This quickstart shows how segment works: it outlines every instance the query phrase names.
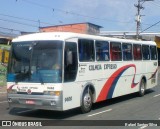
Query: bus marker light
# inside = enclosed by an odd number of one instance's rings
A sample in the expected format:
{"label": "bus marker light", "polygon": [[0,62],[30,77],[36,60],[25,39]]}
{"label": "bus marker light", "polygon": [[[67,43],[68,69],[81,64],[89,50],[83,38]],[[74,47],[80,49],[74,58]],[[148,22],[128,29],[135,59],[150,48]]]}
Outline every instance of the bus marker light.
{"label": "bus marker light", "polygon": [[60,96],[60,91],[44,91],[44,95],[51,95]]}
{"label": "bus marker light", "polygon": [[56,96],[60,96],[60,91],[56,91],[54,92]]}

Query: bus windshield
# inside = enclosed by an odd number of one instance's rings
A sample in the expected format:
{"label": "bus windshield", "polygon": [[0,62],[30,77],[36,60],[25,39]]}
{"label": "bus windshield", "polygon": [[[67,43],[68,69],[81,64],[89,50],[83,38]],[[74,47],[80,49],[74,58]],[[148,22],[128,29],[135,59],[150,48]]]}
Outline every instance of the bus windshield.
{"label": "bus windshield", "polygon": [[24,82],[43,83],[58,83],[62,82],[62,46],[63,41],[30,41],[25,42],[27,41],[23,42],[15,42],[12,44],[11,55],[9,63],[7,79],[8,82]]}

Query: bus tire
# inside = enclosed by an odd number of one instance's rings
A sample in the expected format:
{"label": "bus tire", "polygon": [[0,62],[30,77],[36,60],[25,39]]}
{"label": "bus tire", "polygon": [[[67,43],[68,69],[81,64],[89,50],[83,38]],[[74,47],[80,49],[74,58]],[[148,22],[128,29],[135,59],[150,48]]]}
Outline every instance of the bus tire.
{"label": "bus tire", "polygon": [[85,89],[83,93],[82,99],[81,108],[82,113],[86,113],[91,111],[92,105],[92,94],[91,90],[87,89]]}
{"label": "bus tire", "polygon": [[140,97],[144,96],[146,88],[146,83],[144,79],[142,79],[140,84],[139,91],[139,95]]}

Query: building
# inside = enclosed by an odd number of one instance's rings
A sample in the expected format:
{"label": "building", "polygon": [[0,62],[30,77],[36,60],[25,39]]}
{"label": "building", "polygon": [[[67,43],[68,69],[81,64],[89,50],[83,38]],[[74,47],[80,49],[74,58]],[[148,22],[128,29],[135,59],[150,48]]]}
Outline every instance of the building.
{"label": "building", "polygon": [[[136,39],[137,35],[136,37],[136,32],[134,31],[123,31],[125,32],[121,31],[101,31],[100,34],[101,36],[114,37],[119,38],[132,39]],[[155,36],[159,36],[160,38],[160,33],[148,32],[146,33],[142,33],[139,35],[139,39],[141,40],[145,40],[154,41],[155,37]]]}
{"label": "building", "polygon": [[14,37],[10,35],[5,34],[1,34],[0,32],[0,65],[1,63],[4,64],[8,63],[9,56],[10,46],[11,42]]}
{"label": "building", "polygon": [[54,26],[40,27],[40,32],[73,32],[77,33],[88,34],[99,35],[101,26],[91,23],[87,22],[85,23],[80,23],[70,24],[58,25]]}
{"label": "building", "polygon": [[9,45],[12,40],[12,37],[0,35],[0,44],[2,44]]}

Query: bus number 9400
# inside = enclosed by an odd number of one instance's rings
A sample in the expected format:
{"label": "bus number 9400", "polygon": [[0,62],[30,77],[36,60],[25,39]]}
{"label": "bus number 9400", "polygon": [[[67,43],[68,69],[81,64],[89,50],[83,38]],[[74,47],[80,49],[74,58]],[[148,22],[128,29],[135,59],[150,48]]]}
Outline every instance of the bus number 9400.
{"label": "bus number 9400", "polygon": [[72,101],[72,96],[68,97],[66,97],[65,100],[65,102]]}

